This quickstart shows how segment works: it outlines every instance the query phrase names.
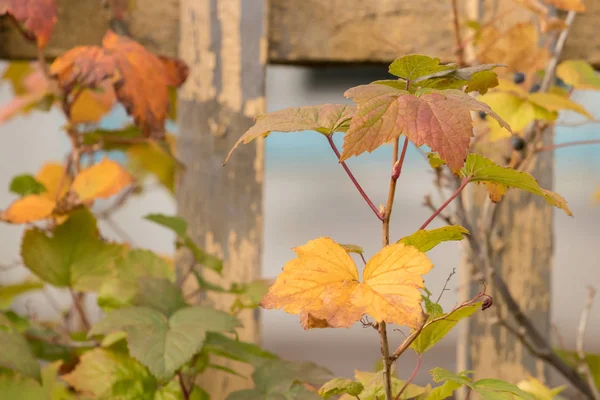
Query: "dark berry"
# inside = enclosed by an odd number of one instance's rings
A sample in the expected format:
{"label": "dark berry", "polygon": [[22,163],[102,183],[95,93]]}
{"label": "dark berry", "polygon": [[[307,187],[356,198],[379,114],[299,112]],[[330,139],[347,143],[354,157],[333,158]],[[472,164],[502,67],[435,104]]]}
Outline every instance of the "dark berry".
{"label": "dark berry", "polygon": [[487,114],[483,111],[479,111],[479,113],[478,114],[480,119],[485,120],[487,116]]}
{"label": "dark berry", "polygon": [[514,150],[520,151],[524,149],[526,144],[524,140],[521,137],[517,136],[512,136],[511,139],[511,144]]}
{"label": "dark berry", "polygon": [[526,77],[526,76],[524,73],[520,72],[516,72],[514,75],[513,80],[515,84],[520,84],[524,82]]}
{"label": "dark berry", "polygon": [[530,88],[529,93],[534,93],[539,91],[540,89],[540,85],[536,83],[537,84],[535,84]]}

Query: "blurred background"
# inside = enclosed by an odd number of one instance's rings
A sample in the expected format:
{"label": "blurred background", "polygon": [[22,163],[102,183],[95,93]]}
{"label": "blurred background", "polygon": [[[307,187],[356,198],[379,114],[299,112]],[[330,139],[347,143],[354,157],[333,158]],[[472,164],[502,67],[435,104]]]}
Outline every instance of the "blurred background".
{"label": "blurred background", "polygon": [[[380,226],[339,165],[322,135],[311,131],[291,134],[272,134],[266,141],[266,155],[262,276],[274,279],[288,259],[295,257],[290,249],[318,236],[329,236],[340,242],[363,246],[367,257],[375,253],[380,245]],[[597,247],[600,242],[600,205],[593,203],[593,194],[600,183],[600,146],[580,146],[556,150],[555,190],[567,199],[575,217],[571,218],[555,209],[555,260],[553,273],[552,314],[557,331],[567,348],[574,349],[577,325],[586,295],[586,285],[600,286],[600,269]],[[373,330],[363,328],[358,324],[348,330],[321,330],[303,331],[297,317],[274,311],[262,311],[262,342],[265,348],[289,359],[313,361],[330,368],[335,374],[351,376],[354,369],[372,369],[379,355],[379,338]],[[322,67],[318,69],[270,65],[267,69],[267,110],[273,111],[292,106],[346,102],[342,93],[349,87],[387,77],[387,67]],[[0,187],[7,188],[13,176],[23,173],[35,173],[44,162],[50,160],[62,161],[67,153],[69,142],[60,130],[65,121],[57,109],[47,113],[36,112],[24,117],[18,117],[0,126],[1,147]],[[119,226],[101,225],[102,232],[115,239],[132,238],[134,245],[166,254],[173,253],[173,235],[140,217],[152,212],[174,214],[176,210],[174,198],[158,184],[153,186],[142,195],[131,199],[115,216]],[[392,227],[392,238],[399,238],[416,230],[431,213],[421,204],[425,194],[434,194],[431,169],[420,152],[411,145],[399,183]],[[370,155],[349,160],[349,166],[376,204],[383,203],[387,195],[391,148],[385,146]],[[26,271],[11,266],[18,257],[22,227],[0,224],[0,284],[18,281]],[[459,244],[445,243],[428,253],[437,269],[425,277],[427,286],[436,297],[450,272],[460,265]],[[430,368],[435,365],[454,370],[457,334],[456,330],[425,356],[417,382],[425,382]],[[42,318],[55,318],[55,310],[44,295],[39,293],[20,298],[16,303],[17,311],[35,313]],[[576,127],[557,127],[556,142],[598,138],[599,124]],[[586,351],[600,353],[600,305],[596,304],[587,329]],[[600,118],[600,93],[575,92],[574,98],[585,106],[596,118]],[[460,279],[458,275],[452,278],[441,302],[445,309],[452,308],[459,300]],[[116,110],[102,122],[107,127],[120,127],[127,119],[123,110]],[[397,366],[400,375],[408,375],[415,365],[410,355]],[[8,102],[13,95],[8,84],[0,82],[0,104]],[[7,205],[15,198],[6,190],[0,190],[0,207]],[[390,339],[394,344],[402,341],[404,332],[390,332]],[[575,116],[565,114],[558,123],[578,121]],[[52,291],[52,296],[65,303],[69,300],[60,293]],[[107,205],[99,202],[94,206],[100,209]],[[6,67],[7,63],[0,63],[0,72]],[[341,136],[336,140],[341,148]]]}

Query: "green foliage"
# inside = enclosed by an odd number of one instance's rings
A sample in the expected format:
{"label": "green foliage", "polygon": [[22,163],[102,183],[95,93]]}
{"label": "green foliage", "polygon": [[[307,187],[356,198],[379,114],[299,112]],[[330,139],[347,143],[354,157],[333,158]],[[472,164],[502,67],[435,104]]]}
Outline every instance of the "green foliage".
{"label": "green foliage", "polygon": [[24,337],[18,332],[14,328],[8,318],[0,314],[0,367],[8,368],[21,374],[26,377],[32,378],[38,381],[42,380],[40,367],[31,351],[30,347]]}
{"label": "green foliage", "polygon": [[[591,373],[593,377],[596,387],[600,388],[600,354],[586,353],[585,356],[585,361],[588,365]],[[556,351],[561,358],[571,366],[576,367],[582,361],[576,352],[566,350],[562,349],[557,349]]]}
{"label": "green foliage", "polygon": [[469,231],[461,226],[448,226],[431,230],[420,230],[407,237],[400,239],[399,242],[415,247],[422,252],[427,252],[435,247],[439,244],[446,241],[460,241],[464,239],[464,235],[468,235]]}
{"label": "green foliage", "polygon": [[209,307],[195,306],[180,309],[170,316],[153,309],[145,307],[133,307],[120,309],[110,313],[90,330],[90,336],[110,333],[122,330],[127,333],[127,342],[130,354],[148,368],[158,379],[169,379],[180,367],[191,359],[203,346],[207,331],[216,332],[233,332],[236,327],[240,326],[237,319],[228,314]]}
{"label": "green foliage", "polygon": [[214,256],[206,253],[197,246],[192,240],[187,233],[187,222],[179,217],[168,216],[161,214],[150,214],[144,217],[148,220],[163,226],[173,231],[178,237],[177,245],[186,247],[191,251],[196,262],[203,265],[208,268],[220,273],[223,268],[223,264],[221,260]]}
{"label": "green foliage", "polygon": [[357,396],[363,391],[364,387],[362,383],[354,381],[350,379],[340,378],[334,378],[323,385],[319,390],[319,394],[322,398],[327,399],[333,396],[347,393],[352,396]]}
{"label": "green foliage", "polygon": [[50,236],[42,229],[35,228],[27,230],[24,235],[21,248],[21,256],[26,267],[44,281],[58,287],[68,287],[81,291],[97,291],[101,286],[103,282],[111,273],[111,265],[122,252],[122,247],[116,244],[107,243],[99,237],[95,218],[88,209],[83,208],[73,213],[66,222],[56,227]]}
{"label": "green foliage", "polygon": [[27,280],[20,283],[7,285],[5,286],[0,286],[0,310],[3,310],[9,308],[14,298],[26,293],[43,288],[44,284],[42,282]]}
{"label": "green foliage", "polygon": [[32,175],[28,174],[22,174],[24,175],[19,175],[13,178],[10,184],[9,190],[14,193],[20,196],[25,196],[33,194],[39,194],[47,191],[46,187],[41,183],[36,180]]}
{"label": "green foliage", "polygon": [[442,317],[438,317],[429,321],[424,327],[421,333],[411,345],[411,346],[417,353],[421,354],[431,348],[448,334],[452,328],[454,328],[459,321],[468,317],[475,313],[479,309],[480,305],[476,304],[458,308]]}

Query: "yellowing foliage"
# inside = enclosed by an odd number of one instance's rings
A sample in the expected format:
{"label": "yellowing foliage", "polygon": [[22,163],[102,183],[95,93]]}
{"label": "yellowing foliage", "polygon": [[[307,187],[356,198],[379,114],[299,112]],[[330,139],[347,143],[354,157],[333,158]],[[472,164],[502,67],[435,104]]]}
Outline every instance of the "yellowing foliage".
{"label": "yellowing foliage", "polygon": [[290,314],[301,314],[306,329],[313,327],[349,327],[367,314],[379,321],[383,321],[416,328],[422,322],[421,295],[419,289],[423,288],[422,275],[428,272],[433,266],[425,254],[420,252],[416,248],[399,243],[385,247],[368,262],[363,273],[363,282],[359,281],[358,272],[354,262],[343,247],[329,238],[325,237],[310,241],[306,244],[295,249],[297,257],[286,264],[283,270],[261,303],[264,308],[281,308]]}

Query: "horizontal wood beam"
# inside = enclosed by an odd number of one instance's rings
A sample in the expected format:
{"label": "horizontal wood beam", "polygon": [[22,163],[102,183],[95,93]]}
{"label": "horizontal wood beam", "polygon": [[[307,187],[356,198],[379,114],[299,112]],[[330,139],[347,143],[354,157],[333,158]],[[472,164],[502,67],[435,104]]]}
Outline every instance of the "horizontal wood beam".
{"label": "horizontal wood beam", "polygon": [[[449,0],[431,0],[427,2],[374,0],[269,0],[268,62],[272,64],[302,64],[306,65],[328,63],[354,64],[359,63],[387,63],[402,54],[419,53],[438,56],[445,61],[454,61],[454,45]],[[110,23],[110,13],[104,9],[100,0],[57,0],[59,7],[59,21],[47,51],[48,57],[55,57],[75,45],[99,44]],[[179,36],[179,0],[136,0],[127,19],[127,27],[133,37],[153,51],[168,56],[176,56]],[[586,0],[587,12],[578,16],[568,40],[564,58],[583,58],[600,68],[600,37],[596,33],[596,24],[600,19],[600,0]],[[29,43],[25,42],[6,18],[0,18],[0,60],[36,59],[35,48]]]}

